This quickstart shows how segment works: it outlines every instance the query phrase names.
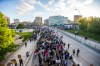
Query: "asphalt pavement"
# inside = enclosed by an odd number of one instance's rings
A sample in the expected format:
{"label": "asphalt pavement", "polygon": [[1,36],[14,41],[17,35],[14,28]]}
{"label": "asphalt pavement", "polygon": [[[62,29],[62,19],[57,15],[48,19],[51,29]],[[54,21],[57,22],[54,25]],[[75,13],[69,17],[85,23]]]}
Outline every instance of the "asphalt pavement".
{"label": "asphalt pavement", "polygon": [[[72,54],[72,50],[75,49],[75,50],[80,49],[80,53],[78,58],[76,55],[74,56],[80,63],[81,64],[83,65],[81,66],[90,66],[88,65],[93,64],[95,66],[100,66],[100,54],[99,53],[84,45],[82,44],[84,43],[81,43],[70,37],[65,34],[66,33],[68,32],[66,32],[64,33],[60,31],[59,33],[63,35],[63,40],[66,44],[70,44],[70,50],[69,48],[70,54]],[[67,48],[67,45],[66,46]]]}

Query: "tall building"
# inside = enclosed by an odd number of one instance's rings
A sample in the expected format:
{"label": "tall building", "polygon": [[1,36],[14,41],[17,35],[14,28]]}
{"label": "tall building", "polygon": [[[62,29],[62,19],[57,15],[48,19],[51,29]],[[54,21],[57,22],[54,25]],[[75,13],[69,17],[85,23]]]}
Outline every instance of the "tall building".
{"label": "tall building", "polygon": [[8,25],[10,25],[10,18],[6,16],[5,17],[6,21],[7,20]]}
{"label": "tall building", "polygon": [[32,23],[29,21],[23,21],[25,22],[21,22],[23,23],[25,28],[32,28]]}
{"label": "tall building", "polygon": [[74,15],[74,22],[78,22],[79,19],[82,18],[82,15]]}
{"label": "tall building", "polygon": [[44,25],[47,26],[49,26],[49,19],[45,19],[44,21]]}
{"label": "tall building", "polygon": [[35,17],[34,24],[37,26],[42,26],[42,17]]}
{"label": "tall building", "polygon": [[14,23],[19,23],[19,19],[14,19]]}
{"label": "tall building", "polygon": [[68,23],[68,17],[60,16],[52,16],[50,17],[49,18],[49,25],[62,25]]}

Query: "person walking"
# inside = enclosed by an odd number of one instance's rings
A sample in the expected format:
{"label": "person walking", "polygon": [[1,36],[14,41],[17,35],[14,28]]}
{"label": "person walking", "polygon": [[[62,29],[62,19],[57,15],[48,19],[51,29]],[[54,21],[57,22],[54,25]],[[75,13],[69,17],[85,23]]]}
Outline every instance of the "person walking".
{"label": "person walking", "polygon": [[77,56],[79,56],[79,54],[80,50],[78,48],[77,50]]}
{"label": "person walking", "polygon": [[75,49],[73,49],[73,57],[75,54]]}
{"label": "person walking", "polygon": [[25,41],[25,47],[27,47],[27,43]]}
{"label": "person walking", "polygon": [[70,62],[74,63],[73,62],[73,58],[72,55],[70,56],[69,57]]}
{"label": "person walking", "polygon": [[69,56],[69,53],[65,53],[65,59],[67,60]]}
{"label": "person walking", "polygon": [[28,59],[29,55],[29,52],[26,52],[26,56]]}
{"label": "person walking", "polygon": [[21,57],[19,60],[19,66],[23,66],[23,61]]}
{"label": "person walking", "polygon": [[68,50],[70,46],[70,45],[69,43],[68,46]]}

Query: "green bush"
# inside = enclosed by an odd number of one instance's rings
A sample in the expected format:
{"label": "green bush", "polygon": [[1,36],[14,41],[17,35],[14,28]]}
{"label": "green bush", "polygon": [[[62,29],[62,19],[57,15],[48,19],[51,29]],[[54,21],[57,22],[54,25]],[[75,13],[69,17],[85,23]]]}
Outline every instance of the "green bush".
{"label": "green bush", "polygon": [[4,60],[5,59],[5,55],[9,52],[12,52],[16,50],[16,49],[19,45],[14,44],[10,44],[10,45],[4,48],[0,48],[0,61]]}

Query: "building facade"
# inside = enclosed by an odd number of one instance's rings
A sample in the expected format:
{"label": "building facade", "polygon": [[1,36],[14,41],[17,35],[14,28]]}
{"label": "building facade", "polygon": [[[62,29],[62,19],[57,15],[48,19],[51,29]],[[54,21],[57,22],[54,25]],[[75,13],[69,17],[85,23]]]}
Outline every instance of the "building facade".
{"label": "building facade", "polygon": [[63,26],[67,29],[77,29],[78,27],[78,23],[68,23],[70,24],[66,24]]}
{"label": "building facade", "polygon": [[34,21],[34,25],[38,26],[42,26],[42,17],[35,17]]}
{"label": "building facade", "polygon": [[82,18],[82,15],[74,15],[74,22],[78,22],[79,19]]}
{"label": "building facade", "polygon": [[62,25],[68,23],[68,17],[60,16],[52,16],[50,17],[49,18],[49,25]]}
{"label": "building facade", "polygon": [[49,26],[49,19],[45,19],[44,21],[44,25],[47,26]]}
{"label": "building facade", "polygon": [[28,28],[32,28],[32,23],[29,21],[25,21],[21,23],[25,24],[24,25],[24,27],[30,29]]}
{"label": "building facade", "polygon": [[19,19],[14,19],[14,23],[19,23]]}

